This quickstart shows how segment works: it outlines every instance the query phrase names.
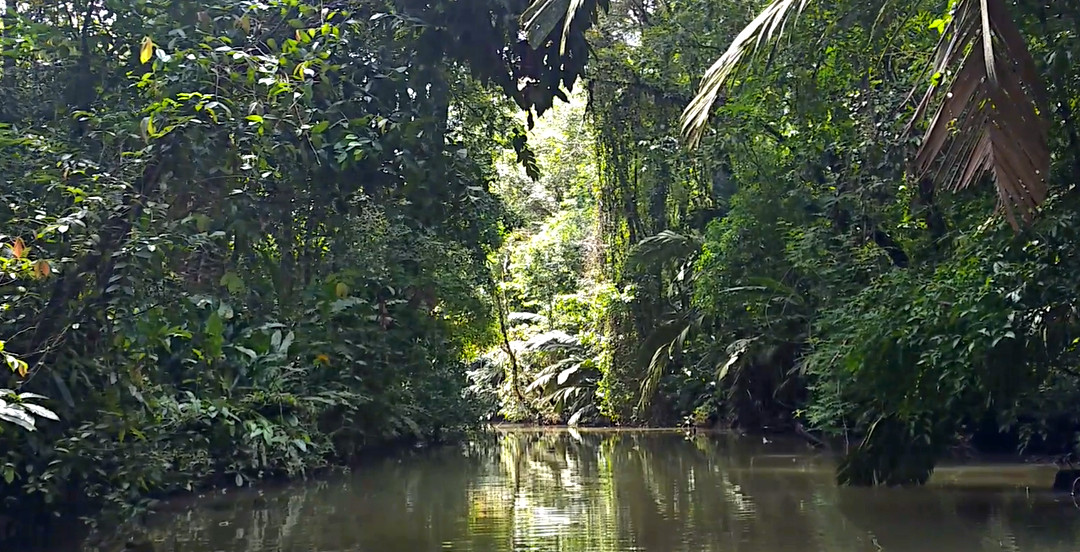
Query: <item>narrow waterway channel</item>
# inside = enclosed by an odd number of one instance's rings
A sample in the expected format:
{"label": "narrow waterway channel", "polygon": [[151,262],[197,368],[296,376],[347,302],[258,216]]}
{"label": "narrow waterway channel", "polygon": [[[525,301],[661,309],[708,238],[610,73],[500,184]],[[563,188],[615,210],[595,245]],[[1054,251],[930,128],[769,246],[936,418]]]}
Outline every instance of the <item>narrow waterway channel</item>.
{"label": "narrow waterway channel", "polygon": [[1075,552],[1080,544],[1080,511],[1070,497],[1046,493],[1053,470],[1022,466],[942,468],[929,487],[903,490],[838,488],[834,483],[832,461],[797,444],[763,443],[762,439],[721,435],[686,436],[676,432],[589,431],[516,429],[497,432],[489,437],[403,459],[387,460],[338,478],[249,493],[157,517],[151,534],[158,552],[420,552],[432,551],[693,552],[965,552],[970,551]]}

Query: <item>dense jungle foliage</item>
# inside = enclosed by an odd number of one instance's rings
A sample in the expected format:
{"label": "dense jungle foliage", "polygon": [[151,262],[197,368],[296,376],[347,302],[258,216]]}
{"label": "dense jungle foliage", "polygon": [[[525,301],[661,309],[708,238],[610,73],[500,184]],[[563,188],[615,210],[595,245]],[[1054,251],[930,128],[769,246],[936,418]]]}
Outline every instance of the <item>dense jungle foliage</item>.
{"label": "dense jungle foliage", "polygon": [[1080,418],[1076,296],[1077,180],[1080,175],[1080,129],[1074,116],[1080,99],[1078,8],[1062,4],[992,1],[857,2],[628,0],[604,6],[591,2],[549,3],[553,10],[579,9],[577,20],[604,13],[586,36],[594,48],[579,104],[561,105],[529,136],[544,176],[532,184],[518,168],[507,203],[528,221],[504,244],[497,277],[507,302],[508,345],[494,348],[472,377],[509,419],[663,425],[688,424],[803,433],[811,442],[832,444],[845,454],[838,479],[851,484],[908,484],[925,482],[939,458],[976,451],[1056,455],[1076,450]]}
{"label": "dense jungle foliage", "polygon": [[[298,477],[324,466],[348,462],[373,446],[436,440],[472,426],[481,418],[466,390],[466,360],[493,337],[488,262],[510,222],[504,202],[489,190],[496,177],[493,152],[508,149],[529,160],[522,123],[512,117],[522,107],[545,110],[543,85],[509,89],[521,76],[520,60],[496,53],[514,40],[526,1],[478,4],[372,1],[345,2],[139,1],[8,2],[3,3],[0,87],[0,218],[3,222],[2,336],[8,371],[0,409],[0,537],[21,537],[53,516],[71,517],[140,506],[177,492],[280,476]],[[472,24],[481,14],[490,26]]]}
{"label": "dense jungle foliage", "polygon": [[440,440],[491,418],[554,423],[679,424],[813,432],[845,453],[838,479],[854,484],[925,482],[935,462],[965,443],[984,450],[1065,453],[1080,434],[1077,287],[1080,70],[1080,5],[1019,0],[820,1],[798,0],[509,0],[3,1],[0,30],[0,345],[9,369],[0,395],[0,539],[26,536],[49,519],[142,509],[174,493],[304,474],[355,460],[376,446]]}

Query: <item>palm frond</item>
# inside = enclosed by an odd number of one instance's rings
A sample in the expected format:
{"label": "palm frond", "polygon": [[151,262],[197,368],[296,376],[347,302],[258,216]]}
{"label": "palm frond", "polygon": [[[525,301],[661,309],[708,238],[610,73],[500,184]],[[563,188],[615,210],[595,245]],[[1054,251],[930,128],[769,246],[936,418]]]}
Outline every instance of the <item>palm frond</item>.
{"label": "palm frond", "polygon": [[648,407],[656,393],[661,379],[670,359],[670,342],[656,349],[653,354],[647,368],[639,390],[639,398],[637,407],[639,412],[644,412]]}
{"label": "palm frond", "polygon": [[548,318],[540,314],[527,312],[512,312],[507,315],[507,322],[512,323],[517,323],[519,322],[535,324],[544,324]]}
{"label": "palm frond", "polygon": [[579,348],[581,344],[579,339],[557,329],[534,336],[524,343],[524,350],[540,352],[551,352],[559,350],[574,349]]}
{"label": "palm frond", "polygon": [[744,358],[752,345],[757,342],[760,337],[753,337],[755,338],[738,339],[731,343],[726,350],[728,357],[724,364],[719,367],[716,377],[717,381],[722,381],[730,372],[731,368],[737,365]]}
{"label": "palm frond", "polygon": [[564,369],[560,371],[557,377],[556,382],[559,386],[565,385],[569,378],[571,376],[580,370],[582,366],[581,362],[579,361]]}
{"label": "palm frond", "polygon": [[690,335],[706,324],[707,318],[705,314],[695,310],[691,310],[679,315],[655,329],[646,339],[641,348],[642,357],[649,359],[644,371],[644,375],[639,390],[638,410],[642,412],[647,408],[655,394],[667,366],[672,356],[678,351],[682,349]]}
{"label": "palm frond", "polygon": [[[573,30],[572,25],[581,18],[587,16],[594,20],[600,10],[607,11],[611,0],[534,0],[522,15],[520,21],[530,47],[537,50],[549,39],[562,22],[559,55],[564,55],[568,38]],[[583,32],[585,26],[579,26]]]}
{"label": "palm frond", "polygon": [[[993,175],[1001,208],[1014,228],[1018,227],[1017,214],[1029,222],[1037,207],[1047,196],[1046,176],[1050,167],[1048,125],[1043,117],[1046,94],[1033,59],[1003,0],[959,0],[951,22],[938,45],[933,74],[942,80],[951,73],[944,99],[930,123],[916,157],[916,170],[924,177],[937,165],[935,181],[947,183],[952,190],[962,190],[976,183],[985,174]],[[912,124],[923,117],[943,84],[931,83],[918,106]]]}
{"label": "palm frond", "polygon": [[564,385],[569,376],[580,369],[582,365],[583,359],[577,356],[571,356],[570,358],[564,359],[544,367],[536,376],[532,382],[525,388],[525,392],[531,392],[537,389],[541,389],[546,388],[553,378],[557,380],[557,385]]}
{"label": "palm frond", "polygon": [[[930,85],[919,103],[912,124],[923,119],[943,86],[948,89],[929,125],[916,158],[916,171],[926,177],[936,165],[935,181],[954,190],[966,189],[988,174],[995,179],[1000,208],[1014,227],[1018,227],[1017,214],[1027,222],[1048,193],[1045,179],[1050,165],[1047,122],[1040,114],[1045,112],[1045,91],[1037,69],[1023,37],[1009,15],[1005,0],[959,0],[937,47],[933,73],[938,81]],[[697,94],[682,113],[682,131],[691,147],[698,145],[706,128],[711,111],[728,79],[763,45],[774,42],[782,35],[789,21],[803,12],[810,0],[774,0],[739,33],[731,45],[704,75]]]}
{"label": "palm frond", "polygon": [[483,357],[471,363],[466,373],[467,377],[474,385],[481,386],[488,385],[493,386],[498,384],[505,376],[505,369],[502,362],[487,357]]}
{"label": "palm frond", "polygon": [[572,427],[578,425],[579,421],[585,414],[596,409],[592,404],[587,404],[577,410],[567,421],[567,425]]}
{"label": "palm frond", "polygon": [[680,234],[669,230],[665,230],[653,236],[647,237],[636,244],[629,253],[628,262],[633,266],[642,267],[655,266],[675,260],[685,261],[689,257],[701,250],[702,240],[697,237]]}
{"label": "palm frond", "polygon": [[526,393],[530,393],[535,390],[546,388],[555,375],[555,372],[544,371],[535,378],[524,390]]}
{"label": "palm frond", "polygon": [[570,35],[572,25],[575,19],[584,8],[586,0],[570,0],[569,6],[566,15],[562,34],[560,42],[559,56],[565,55],[568,36]]}
{"label": "palm frond", "polygon": [[698,145],[707,125],[711,111],[725,84],[735,71],[745,63],[746,59],[767,43],[771,43],[782,35],[789,21],[803,12],[810,0],[774,0],[741,31],[728,48],[707,71],[703,77],[697,94],[685,109],[681,117],[682,131],[691,147]]}
{"label": "palm frond", "polygon": [[567,16],[567,12],[570,7],[570,0],[535,0],[521,16],[521,24],[526,34],[526,38],[531,48],[538,49],[557,27],[560,20]]}
{"label": "palm frond", "polygon": [[717,294],[740,293],[750,292],[761,293],[771,293],[773,297],[769,300],[779,299],[794,305],[799,306],[805,304],[804,298],[793,288],[777,280],[766,277],[748,277],[747,282],[752,285],[732,287],[721,290]]}

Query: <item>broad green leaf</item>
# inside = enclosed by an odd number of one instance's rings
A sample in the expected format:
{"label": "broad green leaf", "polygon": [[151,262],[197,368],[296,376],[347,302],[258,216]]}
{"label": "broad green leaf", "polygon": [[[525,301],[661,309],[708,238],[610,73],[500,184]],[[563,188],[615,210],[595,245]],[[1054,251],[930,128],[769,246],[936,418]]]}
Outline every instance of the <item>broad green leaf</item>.
{"label": "broad green leaf", "polygon": [[233,348],[242,353],[246,355],[252,360],[258,359],[258,354],[254,350],[244,347],[238,345],[234,345]]}
{"label": "broad green leaf", "polygon": [[58,415],[52,411],[39,405],[30,403],[23,403],[21,406],[30,413],[40,417],[55,421],[59,421],[60,419]]}

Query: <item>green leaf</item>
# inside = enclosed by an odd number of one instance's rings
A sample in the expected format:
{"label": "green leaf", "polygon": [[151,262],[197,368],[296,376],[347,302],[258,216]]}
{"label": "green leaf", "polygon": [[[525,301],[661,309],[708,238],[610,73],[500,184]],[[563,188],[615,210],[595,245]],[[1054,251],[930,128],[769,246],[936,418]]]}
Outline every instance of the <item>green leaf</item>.
{"label": "green leaf", "polygon": [[234,345],[233,348],[242,353],[246,355],[251,359],[254,360],[258,358],[258,354],[253,350],[242,346]]}
{"label": "green leaf", "polygon": [[222,354],[222,346],[224,342],[223,331],[224,333],[224,322],[221,316],[215,311],[210,316],[206,324],[207,352],[212,358],[219,358]]}
{"label": "green leaf", "polygon": [[52,411],[39,405],[30,403],[25,403],[20,406],[29,412],[39,417],[55,421],[59,421],[60,419],[58,415]]}
{"label": "green leaf", "polygon": [[289,349],[295,338],[295,333],[291,331],[286,335],[285,335],[278,347],[278,352],[281,354],[287,354]]}
{"label": "green leaf", "polygon": [[225,286],[231,294],[238,294],[243,292],[245,288],[244,282],[236,272],[228,271],[221,277],[220,284]]}
{"label": "green leaf", "polygon": [[581,366],[580,364],[577,364],[560,372],[557,378],[557,385],[564,385],[569,378],[571,376],[579,370]]}
{"label": "green leaf", "polygon": [[11,405],[5,401],[0,400],[0,420],[11,422],[29,431],[35,431],[35,423],[33,418],[17,405]]}
{"label": "green leaf", "polygon": [[569,426],[575,426],[579,423],[580,419],[589,408],[590,407],[586,406],[579,409],[568,419],[567,424]]}

